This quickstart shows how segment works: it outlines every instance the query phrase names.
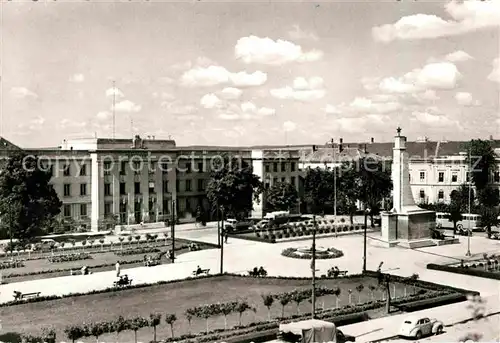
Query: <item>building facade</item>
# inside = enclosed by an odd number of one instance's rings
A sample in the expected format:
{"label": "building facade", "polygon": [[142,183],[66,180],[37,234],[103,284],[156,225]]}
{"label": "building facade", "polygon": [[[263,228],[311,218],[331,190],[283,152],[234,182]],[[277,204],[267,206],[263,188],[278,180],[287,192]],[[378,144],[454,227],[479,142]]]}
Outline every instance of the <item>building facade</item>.
{"label": "building facade", "polygon": [[[391,162],[393,143],[344,143],[341,138],[337,143],[320,146],[284,146],[228,147],[199,146],[179,147],[171,140],[143,139],[137,136],[132,139],[112,139],[96,138],[63,141],[62,145],[55,148],[33,149],[22,149],[0,137],[0,155],[4,164],[10,154],[20,151],[38,156],[43,167],[52,173],[51,182],[63,204],[61,210],[60,219],[63,226],[74,227],[95,231],[107,229],[116,225],[128,225],[169,220],[173,215],[181,221],[192,221],[199,206],[209,215],[213,214],[206,195],[206,189],[211,172],[223,155],[229,154],[252,166],[254,173],[261,179],[266,189],[279,182],[293,183],[300,194],[301,180],[309,168],[337,166],[346,161],[355,161],[362,157],[371,157]],[[433,142],[426,140],[407,143],[411,189],[416,203],[448,202],[452,191],[466,182],[469,169],[466,162],[466,152],[462,151],[463,142]],[[266,191],[255,202],[251,217],[261,218],[266,212]],[[500,192],[500,176],[498,169],[491,174],[491,184]],[[500,141],[492,140],[492,144],[499,156],[497,161],[500,167]],[[299,211],[299,205],[291,211]]]}

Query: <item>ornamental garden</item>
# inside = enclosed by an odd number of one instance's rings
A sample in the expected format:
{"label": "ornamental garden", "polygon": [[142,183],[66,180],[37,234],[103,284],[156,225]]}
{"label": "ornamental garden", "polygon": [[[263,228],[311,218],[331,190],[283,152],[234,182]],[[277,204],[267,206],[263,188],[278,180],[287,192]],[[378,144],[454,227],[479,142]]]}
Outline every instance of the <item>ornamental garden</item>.
{"label": "ornamental garden", "polygon": [[[72,341],[95,342],[97,337],[100,341],[141,342],[159,341],[194,342],[206,342],[227,339],[236,342],[244,342],[248,339],[254,340],[257,336],[268,335],[270,340],[276,335],[279,322],[290,321],[311,316],[311,280],[306,278],[251,277],[225,274],[147,285],[135,285],[125,288],[115,288],[83,294],[60,297],[43,297],[2,304],[0,310],[4,328],[16,328],[17,332],[5,333],[13,336],[22,334],[31,336],[33,342],[45,332],[56,336],[58,341]],[[421,281],[415,276],[408,278],[387,276],[383,284],[374,272],[363,275],[352,275],[334,279],[322,277],[317,280],[316,296],[317,317],[333,321],[342,325],[387,315],[386,310],[388,295],[390,295],[391,313],[398,313],[403,307],[407,312],[414,308],[420,309],[465,300],[468,292]]]}
{"label": "ornamental garden", "polygon": [[471,260],[463,261],[459,261],[449,264],[428,264],[427,267],[429,269],[472,276],[487,278],[491,279],[500,280],[500,255],[489,255],[485,253],[482,257]]}

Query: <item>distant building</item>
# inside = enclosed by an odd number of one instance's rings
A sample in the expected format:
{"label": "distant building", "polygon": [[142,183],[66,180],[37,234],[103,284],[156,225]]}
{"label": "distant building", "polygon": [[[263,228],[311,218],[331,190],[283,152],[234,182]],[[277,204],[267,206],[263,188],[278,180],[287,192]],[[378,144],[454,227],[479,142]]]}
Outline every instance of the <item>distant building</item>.
{"label": "distant building", "polygon": [[[12,152],[23,150],[27,153],[39,156],[43,164],[53,175],[51,182],[63,203],[60,218],[63,226],[78,226],[95,231],[106,229],[116,224],[123,225],[163,221],[170,219],[173,212],[180,221],[193,221],[199,205],[208,215],[214,216],[206,198],[206,187],[217,157],[226,153],[238,157],[252,165],[254,173],[259,177],[267,188],[278,182],[291,182],[300,192],[303,186],[302,181],[307,168],[331,168],[339,165],[344,161],[355,161],[362,157],[381,159],[389,163],[392,157],[392,143],[344,143],[340,138],[338,143],[323,145],[227,147],[205,146],[177,147],[174,140],[144,139],[136,136],[132,139],[111,139],[99,138],[66,140],[57,148],[23,149],[0,137],[0,156],[4,162]],[[466,181],[468,168],[465,162],[466,153],[462,148],[464,142],[432,142],[425,139],[407,143],[407,151],[410,156],[410,178],[413,195],[417,203],[426,202],[448,202],[451,191]],[[253,217],[262,217],[266,211],[265,191],[254,205]],[[491,175],[491,181],[499,192],[500,186],[500,176],[498,170]],[[500,157],[500,141],[492,139],[492,143]]]}

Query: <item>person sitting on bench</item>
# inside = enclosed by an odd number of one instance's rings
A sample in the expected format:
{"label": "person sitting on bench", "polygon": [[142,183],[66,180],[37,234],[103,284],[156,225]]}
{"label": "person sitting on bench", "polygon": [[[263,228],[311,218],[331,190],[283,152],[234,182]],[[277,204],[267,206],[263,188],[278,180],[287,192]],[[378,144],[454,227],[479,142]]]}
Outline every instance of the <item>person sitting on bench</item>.
{"label": "person sitting on bench", "polygon": [[88,275],[90,274],[88,266],[83,266],[81,270],[83,276],[84,275]]}
{"label": "person sitting on bench", "polygon": [[336,266],[334,266],[334,278],[336,278],[340,275],[340,271],[338,267]]}
{"label": "person sitting on bench", "polygon": [[120,284],[124,285],[128,285],[129,281],[128,275],[126,274],[121,276],[120,277]]}
{"label": "person sitting on bench", "polygon": [[196,275],[202,274],[203,271],[202,270],[200,266],[198,264],[196,271]]}

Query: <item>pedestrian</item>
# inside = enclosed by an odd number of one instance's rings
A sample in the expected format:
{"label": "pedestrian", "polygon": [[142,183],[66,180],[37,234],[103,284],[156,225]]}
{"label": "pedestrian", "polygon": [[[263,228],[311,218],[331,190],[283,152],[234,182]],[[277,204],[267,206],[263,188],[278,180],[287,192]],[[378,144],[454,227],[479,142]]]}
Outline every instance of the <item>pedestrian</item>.
{"label": "pedestrian", "polygon": [[116,276],[119,277],[120,275],[120,265],[119,261],[117,261],[115,267],[116,272]]}
{"label": "pedestrian", "polygon": [[224,236],[225,242],[227,245],[228,241],[228,232],[226,228],[224,231]]}

